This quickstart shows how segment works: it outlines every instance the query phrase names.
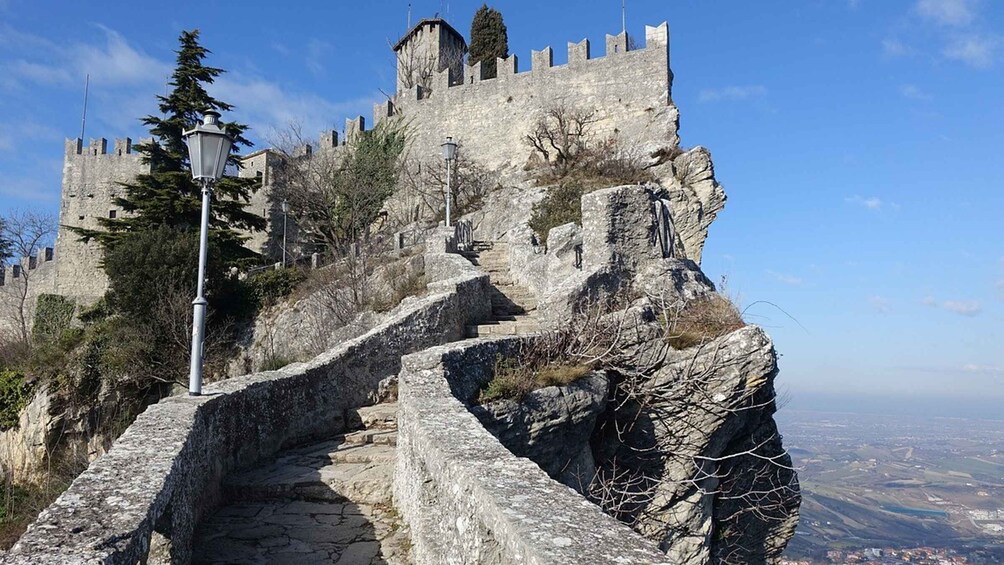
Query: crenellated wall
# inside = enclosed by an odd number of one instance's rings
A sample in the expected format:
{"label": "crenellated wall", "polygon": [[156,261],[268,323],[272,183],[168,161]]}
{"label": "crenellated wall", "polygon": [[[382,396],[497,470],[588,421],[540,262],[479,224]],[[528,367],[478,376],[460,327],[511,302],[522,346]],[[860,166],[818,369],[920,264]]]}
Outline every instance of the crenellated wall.
{"label": "crenellated wall", "polygon": [[18,262],[8,265],[0,265],[0,335],[20,331],[20,313],[22,296],[25,300],[23,305],[25,320],[30,330],[34,317],[35,307],[39,294],[55,294],[56,272],[54,248],[47,247],[39,250],[36,256],[22,257]]}
{"label": "crenellated wall", "polygon": [[466,156],[489,168],[522,167],[532,152],[524,138],[546,109],[562,106],[595,112],[596,123],[591,127],[598,140],[612,137],[624,142],[623,147],[644,151],[677,144],[677,111],[672,102],[668,23],[646,27],[645,46],[631,51],[626,33],[606,37],[606,56],[593,57],[589,40],[568,44],[568,63],[553,65],[553,51],[550,47],[531,53],[531,70],[522,72],[516,54],[497,61],[497,78],[481,79],[480,62],[467,69],[465,83],[450,86],[451,74],[445,70],[436,75],[430,88],[414,87],[399,94],[386,106],[381,104],[375,117],[378,121],[388,114],[404,118],[412,127],[411,156],[420,159],[441,159],[440,146],[446,136],[453,136]]}
{"label": "crenellated wall", "polygon": [[59,221],[60,226],[56,243],[56,275],[55,292],[85,304],[93,303],[105,293],[108,283],[105,273],[98,267],[104,255],[100,246],[95,240],[88,243],[79,242],[79,236],[65,228],[69,227],[100,228],[99,218],[119,217],[123,210],[114,204],[114,199],[125,194],[119,183],[132,181],[137,175],[149,172],[149,165],[143,162],[142,155],[133,151],[132,141],[128,138],[116,139],[110,149],[106,138],[92,139],[85,148],[82,139],[66,139]]}

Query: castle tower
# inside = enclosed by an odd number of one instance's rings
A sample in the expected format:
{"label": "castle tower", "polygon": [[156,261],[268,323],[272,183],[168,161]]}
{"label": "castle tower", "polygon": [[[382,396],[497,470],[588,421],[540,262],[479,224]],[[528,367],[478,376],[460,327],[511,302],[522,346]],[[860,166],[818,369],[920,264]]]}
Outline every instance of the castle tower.
{"label": "castle tower", "polygon": [[106,138],[92,139],[86,148],[80,138],[66,140],[65,147],[59,222],[60,227],[56,242],[56,275],[55,292],[85,304],[93,303],[103,296],[108,286],[108,280],[100,265],[104,253],[96,241],[85,243],[79,241],[79,236],[66,228],[71,227],[99,228],[98,218],[114,218],[123,212],[114,204],[114,199],[125,192],[120,183],[133,181],[137,175],[149,172],[149,165],[143,162],[142,155],[134,152],[130,138],[116,139],[110,152]]}
{"label": "castle tower", "polygon": [[249,237],[244,246],[269,258],[281,256],[282,225],[281,196],[276,194],[274,184],[275,170],[281,158],[274,150],[262,149],[241,157],[241,168],[238,173],[239,178],[258,178],[261,182],[260,187],[252,196],[245,209],[266,219],[269,223],[264,231],[241,234]]}
{"label": "castle tower", "polygon": [[467,45],[463,36],[444,20],[439,18],[422,19],[394,45],[393,49],[397,56],[397,93],[420,86],[424,89],[431,89],[433,77],[445,69],[449,69],[450,85],[463,83],[464,77],[464,57],[467,51]]}

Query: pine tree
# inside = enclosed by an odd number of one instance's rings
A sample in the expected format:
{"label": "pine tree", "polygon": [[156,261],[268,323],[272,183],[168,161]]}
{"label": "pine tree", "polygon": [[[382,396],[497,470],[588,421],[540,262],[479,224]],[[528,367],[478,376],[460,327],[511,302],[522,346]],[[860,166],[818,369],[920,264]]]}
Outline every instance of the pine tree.
{"label": "pine tree", "polygon": [[[192,180],[186,144],[183,139],[183,132],[201,121],[204,111],[228,112],[232,106],[209,95],[204,86],[212,83],[225,70],[203,65],[203,59],[211,52],[199,44],[199,30],[181,33],[176,65],[170,85],[174,88],[168,96],[158,96],[160,115],[149,115],[142,119],[154,138],[152,142],[137,144],[136,149],[150,166],[150,173],[138,176],[133,182],[123,183],[125,195],[114,200],[127,213],[116,219],[103,218],[99,221],[104,230],[73,229],[85,240],[97,239],[107,250],[131,234],[167,227],[179,232],[199,230],[201,214],[201,185]],[[253,193],[258,187],[258,180],[251,178],[242,179],[227,176],[215,183],[210,224],[210,236],[219,252],[224,264],[230,266],[255,257],[255,253],[242,246],[243,239],[234,229],[261,230],[267,225],[264,219],[243,209]],[[236,123],[227,123],[223,126],[235,142],[227,163],[232,167],[240,166],[235,152],[242,146],[250,146],[251,142],[243,136],[248,126]]]}
{"label": "pine tree", "polygon": [[469,50],[469,65],[481,62],[482,78],[493,78],[497,77],[496,59],[509,57],[507,31],[501,12],[484,4],[476,13],[472,22],[471,31],[471,42]]}

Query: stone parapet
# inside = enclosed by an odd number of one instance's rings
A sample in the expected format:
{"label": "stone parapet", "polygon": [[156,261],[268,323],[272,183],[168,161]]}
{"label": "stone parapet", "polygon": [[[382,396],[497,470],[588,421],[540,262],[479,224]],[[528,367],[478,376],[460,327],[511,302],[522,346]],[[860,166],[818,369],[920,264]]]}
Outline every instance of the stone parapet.
{"label": "stone parapet", "polygon": [[282,370],[247,375],[207,385],[201,397],[174,396],[149,407],[121,436],[109,452],[92,463],[54,503],[44,510],[0,563],[20,565],[62,563],[131,564],[148,561],[151,545],[168,547],[171,563],[189,562],[194,526],[219,502],[221,479],[230,472],[253,466],[284,448],[339,431],[344,425],[346,411],[375,401],[380,381],[397,373],[402,355],[463,337],[466,325],[478,320],[490,306],[487,276],[476,273],[473,268],[429,285],[430,295],[403,303],[389,320],[360,337],[350,340],[307,363],[292,365]]}
{"label": "stone parapet", "polygon": [[528,459],[516,457],[482,426],[466,404],[491,377],[497,358],[512,355],[523,338],[513,337],[493,340],[483,339],[437,347],[403,358],[399,384],[399,437],[394,489],[395,504],[410,527],[415,565],[437,564],[514,563],[542,565],[587,564],[669,564],[669,560],[654,544],[611,517],[571,489],[549,478],[543,470]]}

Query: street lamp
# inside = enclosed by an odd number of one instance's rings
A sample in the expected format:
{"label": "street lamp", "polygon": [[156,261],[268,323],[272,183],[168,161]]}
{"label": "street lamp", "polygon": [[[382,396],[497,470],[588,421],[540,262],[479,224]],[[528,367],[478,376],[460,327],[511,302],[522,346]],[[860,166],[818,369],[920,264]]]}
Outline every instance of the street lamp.
{"label": "street lamp", "polygon": [[283,199],[281,203],[281,209],[283,213],[283,231],[282,254],[282,263],[284,269],[286,267],[287,243],[287,217],[289,209],[289,205],[287,200]]}
{"label": "street lamp", "polygon": [[451,190],[451,163],[455,158],[457,146],[452,137],[447,137],[445,142],[441,146],[443,151],[443,155],[446,162],[446,175],[447,179],[446,186],[446,227],[449,227],[451,222],[451,199],[452,195]]}
{"label": "street lamp", "polygon": [[183,134],[187,144],[191,163],[192,177],[202,184],[202,203],[197,295],[193,303],[193,320],[189,394],[194,396],[201,395],[203,365],[205,322],[207,302],[204,296],[204,285],[208,246],[208,225],[213,183],[222,177],[233,142],[219,123],[220,114],[214,111],[206,111],[202,122]]}

